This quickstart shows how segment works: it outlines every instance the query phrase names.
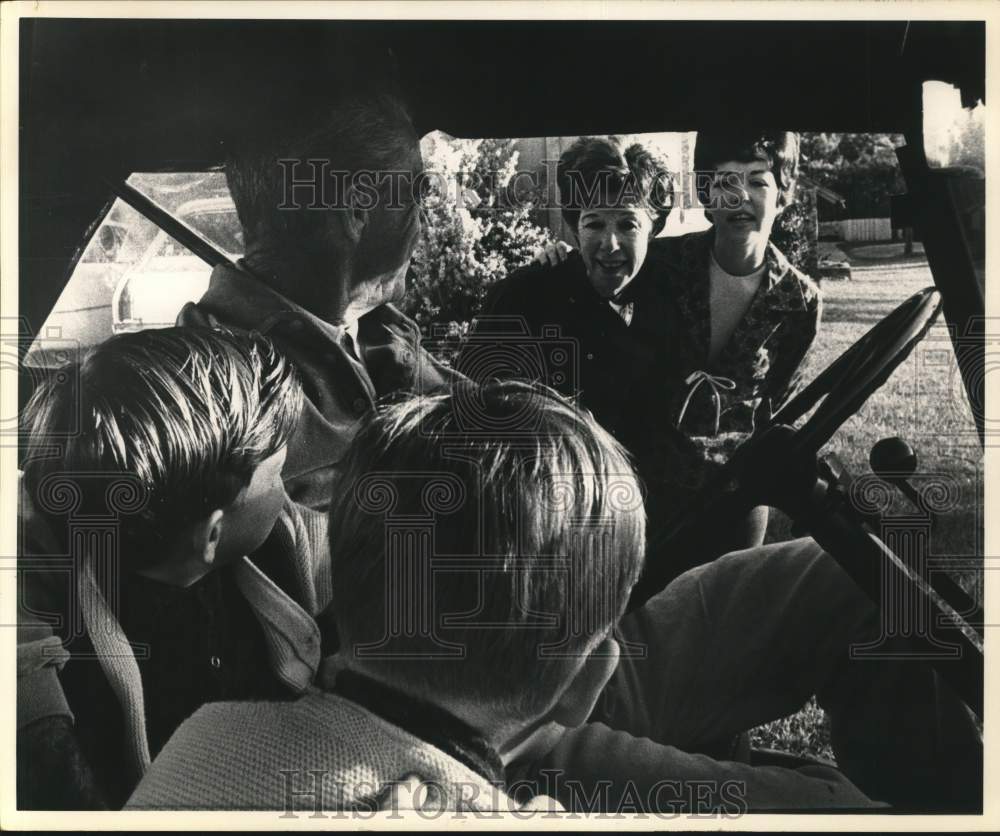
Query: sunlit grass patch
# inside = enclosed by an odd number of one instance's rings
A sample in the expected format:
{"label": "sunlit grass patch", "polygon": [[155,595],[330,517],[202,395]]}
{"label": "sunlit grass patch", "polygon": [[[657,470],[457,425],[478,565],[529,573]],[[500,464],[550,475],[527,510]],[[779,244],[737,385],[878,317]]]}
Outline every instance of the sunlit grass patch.
{"label": "sunlit grass patch", "polygon": [[[956,363],[948,328],[942,316],[909,358],[854,416],[847,420],[829,444],[855,477],[870,472],[868,457],[872,446],[880,439],[898,434],[916,450],[919,464],[913,482],[931,478],[946,478],[958,494],[955,509],[934,519],[931,537],[931,554],[936,557],[973,558],[982,555],[983,457],[971,411]],[[824,284],[824,323],[806,365],[805,380],[809,381],[893,309],[918,290],[934,284],[927,263],[912,257],[883,262],[853,258],[851,281],[829,281]],[[752,745],[833,759],[826,716],[812,701],[801,712],[752,731]],[[786,517],[774,511],[767,539],[787,539],[791,527]],[[971,594],[981,595],[975,572],[967,570],[955,575]],[[899,495],[888,514],[910,514],[914,509]]]}

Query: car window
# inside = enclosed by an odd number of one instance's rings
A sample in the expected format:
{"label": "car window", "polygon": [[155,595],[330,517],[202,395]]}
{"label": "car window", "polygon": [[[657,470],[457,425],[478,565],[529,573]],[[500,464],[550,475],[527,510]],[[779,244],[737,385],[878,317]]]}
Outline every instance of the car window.
{"label": "car window", "polygon": [[235,210],[227,196],[226,206],[220,209],[193,212],[185,218],[182,214],[181,218],[203,236],[212,242],[224,252],[229,255],[242,254],[244,250],[243,233],[239,225]]}
{"label": "car window", "polygon": [[949,84],[937,81],[926,81],[923,86],[924,118],[923,127],[925,151],[930,167],[950,172],[950,189],[967,250],[976,272],[980,293],[985,296],[985,174],[986,170],[985,147],[986,108],[981,100],[973,107],[963,107],[959,89]]}
{"label": "car window", "polygon": [[980,100],[975,107],[966,108],[962,106],[960,90],[952,85],[938,81],[928,81],[923,84],[922,94],[924,107],[923,130],[925,151],[930,167],[943,168],[959,166],[980,171],[985,175],[985,133],[986,107]]}
{"label": "car window", "polygon": [[[24,362],[30,366],[58,365],[60,361],[44,348],[57,342],[83,349],[96,345],[116,333],[173,325],[180,307],[204,294],[211,271],[210,266],[122,200],[117,198],[87,243],[74,270]],[[242,232],[222,172],[175,172],[167,173],[134,173],[126,181],[235,261],[243,254]]]}

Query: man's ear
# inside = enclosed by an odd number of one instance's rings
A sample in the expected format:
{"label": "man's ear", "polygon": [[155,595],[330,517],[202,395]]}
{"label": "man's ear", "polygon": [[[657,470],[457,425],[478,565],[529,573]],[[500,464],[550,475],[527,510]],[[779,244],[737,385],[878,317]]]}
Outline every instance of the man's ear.
{"label": "man's ear", "polygon": [[356,244],[360,242],[370,221],[371,215],[370,210],[362,209],[352,207],[345,210],[344,217],[346,230],[352,242]]}
{"label": "man's ear", "polygon": [[359,185],[347,184],[344,191],[343,208],[339,213],[345,232],[351,241],[356,245],[361,239],[372,219],[372,212],[380,196],[371,185],[363,181]]}
{"label": "man's ear", "polygon": [[216,509],[206,518],[196,525],[194,534],[195,540],[195,552],[204,566],[211,566],[216,559],[218,546],[222,535],[224,512],[220,509]]}
{"label": "man's ear", "polygon": [[610,635],[590,654],[548,715],[548,719],[570,729],[584,724],[591,714],[600,694],[616,669],[619,662],[620,649],[618,644]]}

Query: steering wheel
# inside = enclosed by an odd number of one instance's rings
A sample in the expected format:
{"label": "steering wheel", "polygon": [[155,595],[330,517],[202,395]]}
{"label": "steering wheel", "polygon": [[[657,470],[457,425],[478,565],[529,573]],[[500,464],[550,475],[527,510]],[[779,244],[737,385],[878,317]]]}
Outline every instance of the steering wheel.
{"label": "steering wheel", "polygon": [[792,425],[821,401],[821,405],[796,432],[797,449],[817,453],[830,439],[843,422],[860,408],[874,392],[878,390],[925,336],[940,314],[943,305],[940,292],[929,286],[910,297],[871,329],[787,403],[772,417],[771,424]]}
{"label": "steering wheel", "polygon": [[[940,315],[942,304],[940,293],[932,286],[913,295],[879,322],[779,410],[768,423],[761,427],[735,450],[726,463],[687,502],[680,505],[657,541],[668,541],[700,517],[700,511],[718,500],[730,484],[740,483],[747,461],[760,461],[760,443],[771,427],[786,425],[785,442],[798,459],[814,457],[847,418],[854,414],[908,356]],[[798,429],[792,425],[815,408],[812,413]]]}

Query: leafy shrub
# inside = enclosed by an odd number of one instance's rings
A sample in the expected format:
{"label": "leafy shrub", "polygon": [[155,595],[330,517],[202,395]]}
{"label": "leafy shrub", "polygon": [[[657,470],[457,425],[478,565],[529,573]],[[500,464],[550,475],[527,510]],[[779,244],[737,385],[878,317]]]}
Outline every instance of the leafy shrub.
{"label": "leafy shrub", "polygon": [[790,263],[811,277],[816,278],[818,265],[816,207],[815,191],[810,189],[799,189],[795,201],[786,207],[779,216],[772,230],[772,241],[788,259]]}
{"label": "leafy shrub", "polygon": [[457,140],[438,133],[427,136],[421,144],[426,168],[431,174],[423,202],[424,228],[408,271],[408,292],[402,307],[430,333],[434,342],[464,333],[468,321],[478,314],[490,285],[529,261],[536,250],[549,240],[549,234],[530,219],[535,203],[531,194],[511,195],[510,184],[517,170],[518,154],[513,139]]}

